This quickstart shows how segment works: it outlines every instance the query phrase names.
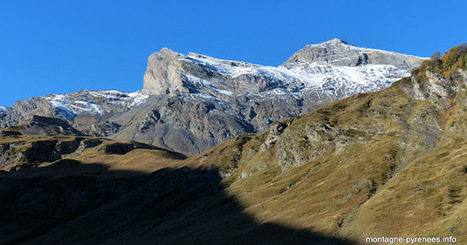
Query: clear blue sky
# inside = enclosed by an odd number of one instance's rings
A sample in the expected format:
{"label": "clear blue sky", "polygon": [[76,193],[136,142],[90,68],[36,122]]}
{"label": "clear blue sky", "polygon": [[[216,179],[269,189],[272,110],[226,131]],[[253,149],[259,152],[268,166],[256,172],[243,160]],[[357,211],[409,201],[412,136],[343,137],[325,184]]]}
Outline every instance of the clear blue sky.
{"label": "clear blue sky", "polygon": [[139,0],[125,1],[111,0],[0,0],[0,106],[11,106],[16,100],[54,93],[68,93],[83,89],[116,89],[126,91],[135,91],[141,89],[148,56],[164,47],[186,54],[191,51],[225,59],[231,59],[275,66],[279,65],[295,52],[307,44],[318,43],[337,37],[357,46],[375,48],[428,57],[435,51],[444,51],[467,40],[466,1],[356,1],[307,1],[303,0],[267,1],[242,0],[228,1],[219,0],[215,1]]}

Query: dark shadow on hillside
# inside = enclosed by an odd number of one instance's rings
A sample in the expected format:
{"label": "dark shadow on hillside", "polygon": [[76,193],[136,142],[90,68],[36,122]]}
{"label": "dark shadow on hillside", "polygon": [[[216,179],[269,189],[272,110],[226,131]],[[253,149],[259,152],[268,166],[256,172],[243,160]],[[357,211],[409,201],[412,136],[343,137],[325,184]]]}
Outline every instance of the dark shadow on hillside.
{"label": "dark shadow on hillside", "polygon": [[7,244],[354,244],[353,242],[306,231],[289,229],[276,224],[258,224],[250,217],[244,214],[242,206],[233,198],[228,196],[221,186],[221,179],[217,171],[186,168],[178,169],[162,169],[149,175],[137,172],[125,171],[110,171],[102,164],[85,164],[72,160],[65,160],[49,167],[24,169],[8,173],[0,172],[0,244]]}

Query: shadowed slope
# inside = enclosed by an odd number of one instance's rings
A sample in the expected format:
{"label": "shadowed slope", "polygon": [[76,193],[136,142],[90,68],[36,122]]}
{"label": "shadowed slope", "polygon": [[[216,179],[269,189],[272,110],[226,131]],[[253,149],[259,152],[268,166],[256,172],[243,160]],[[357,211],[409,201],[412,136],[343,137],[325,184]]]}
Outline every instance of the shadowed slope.
{"label": "shadowed slope", "polygon": [[109,170],[107,166],[98,164],[85,164],[72,160],[63,160],[51,166],[39,168],[29,168],[0,175],[2,201],[0,205],[0,235],[2,244],[140,244],[288,244],[292,243],[351,244],[351,242],[301,230],[296,230],[271,223],[261,224],[244,214],[242,206],[231,196],[224,192],[218,172],[214,170],[195,169],[184,167],[177,169],[163,169],[150,174],[138,172]]}

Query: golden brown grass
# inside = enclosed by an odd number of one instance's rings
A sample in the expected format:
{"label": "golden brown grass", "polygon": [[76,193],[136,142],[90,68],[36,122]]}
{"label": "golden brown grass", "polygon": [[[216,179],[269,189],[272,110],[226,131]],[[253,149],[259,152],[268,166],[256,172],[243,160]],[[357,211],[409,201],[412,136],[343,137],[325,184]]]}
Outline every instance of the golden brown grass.
{"label": "golden brown grass", "polygon": [[[295,228],[339,235],[363,242],[366,236],[454,236],[460,241],[466,241],[466,206],[465,202],[467,181],[467,150],[464,146],[467,140],[467,109],[458,109],[456,105],[465,104],[465,95],[461,93],[452,101],[445,101],[447,110],[429,100],[415,101],[401,89],[411,85],[405,79],[382,91],[357,95],[336,102],[295,119],[281,136],[287,140],[264,151],[259,150],[252,154],[251,148],[262,144],[267,135],[241,143],[243,148],[235,148],[243,139],[231,140],[199,156],[191,158],[196,166],[223,166],[225,172],[232,174],[224,180],[227,192],[238,200],[245,208],[245,212],[261,223],[272,222]],[[323,153],[300,165],[284,169],[277,157],[277,146],[297,152],[296,147],[303,146],[302,155],[311,156],[318,149],[316,145],[299,144],[305,139],[303,135],[309,127],[319,128],[324,123],[332,127],[336,135],[322,135],[325,145]],[[225,154],[233,153],[240,154],[235,161],[229,161]],[[338,152],[337,145],[341,147]]]}
{"label": "golden brown grass", "polygon": [[[33,136],[25,135],[21,136],[0,138],[0,144],[12,144],[17,145],[11,154],[20,154],[31,147],[31,144],[38,142],[45,141],[70,142],[80,139],[88,140],[97,139],[102,141],[101,145],[85,149],[81,152],[73,152],[69,154],[65,154],[58,160],[71,159],[79,161],[84,164],[102,164],[107,166],[111,170],[130,170],[126,172],[150,173],[163,168],[172,167],[180,167],[186,165],[186,162],[179,158],[179,155],[163,149],[147,149],[137,148],[123,155],[117,154],[108,154],[103,150],[106,145],[118,143],[131,144],[141,144],[130,141],[115,141],[102,138],[88,137],[62,136]],[[36,165],[42,167],[51,165],[55,162],[44,162]],[[10,169],[12,166],[5,166],[4,168]],[[20,166],[23,163],[15,163]]]}

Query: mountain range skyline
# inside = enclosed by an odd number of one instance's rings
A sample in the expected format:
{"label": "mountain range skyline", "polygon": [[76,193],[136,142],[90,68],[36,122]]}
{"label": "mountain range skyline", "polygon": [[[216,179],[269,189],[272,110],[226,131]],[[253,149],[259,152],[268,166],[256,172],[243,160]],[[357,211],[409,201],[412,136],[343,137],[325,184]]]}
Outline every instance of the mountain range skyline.
{"label": "mountain range skyline", "polygon": [[[4,1],[0,2],[0,26],[2,38],[0,42],[0,82],[2,86],[0,93],[0,106],[11,106],[16,100],[49,94],[71,93],[83,89],[94,90],[115,89],[126,91],[135,91],[141,89],[140,82],[146,69],[146,57],[166,46],[183,54],[193,52],[228,60],[241,60],[249,63],[276,66],[280,65],[296,51],[309,44],[322,42],[337,37],[353,45],[391,51],[424,57],[429,57],[433,52],[446,50],[465,41],[465,35],[457,30],[467,25],[466,19],[461,17],[467,4],[463,1],[451,1],[447,4],[433,1],[420,1],[364,2],[352,3],[345,1],[323,2],[294,0],[286,2],[257,1],[253,2],[241,1],[220,3],[211,1],[196,3],[189,1],[172,1],[168,2],[141,0],[136,4],[129,4],[125,1],[93,1],[85,0],[78,2],[49,1],[45,2],[32,1],[28,2]],[[442,15],[443,21],[433,17],[428,19],[427,14]]]}
{"label": "mountain range skyline", "polygon": [[332,102],[359,93],[377,91],[390,86],[394,82],[410,75],[410,71],[421,64],[424,58],[386,51],[353,46],[337,38],[325,42],[306,46],[296,52],[280,66],[276,67],[253,64],[241,61],[224,60],[200,54],[190,53],[186,55],[164,48],[149,57],[142,89],[136,92],[124,92],[116,90],[105,90],[99,91],[83,90],[67,94],[51,94],[18,101],[11,107],[0,107],[0,129],[26,122],[34,116],[51,117],[65,120],[83,134],[122,140],[134,140],[189,154],[198,154],[228,139],[245,134],[264,131],[274,122],[298,116]]}
{"label": "mountain range skyline", "polygon": [[[9,104],[0,104],[0,110],[4,110],[4,108],[12,106],[14,102],[21,100],[26,100],[34,97],[41,96],[48,96],[56,94],[64,94],[78,92],[82,90],[99,91],[104,91],[108,90],[110,91],[115,90],[123,92],[137,92],[142,91],[145,89],[142,87],[132,90],[126,90],[113,87],[99,89],[91,89],[81,88],[65,93],[48,93],[41,95],[36,94],[30,97],[26,98],[13,99],[13,103]],[[335,43],[344,44],[348,46],[358,47],[341,39],[336,37],[319,43],[313,44],[308,44],[298,50],[308,49],[307,48],[328,43]],[[425,58],[423,57],[418,57],[414,55],[406,54],[399,53],[399,52],[380,49],[364,48],[370,51],[380,51],[384,52],[400,54],[410,56],[417,58]],[[292,55],[284,59],[282,63],[280,63],[277,67],[283,66],[292,59],[293,59],[296,52],[295,51]],[[168,47],[162,47],[159,52],[163,50],[169,50],[176,53],[183,54],[176,51]],[[244,61],[233,59],[222,59],[222,60],[234,62],[248,62]],[[249,63],[255,65],[262,65],[268,67],[275,67],[263,64]],[[193,52],[188,52],[187,55],[193,54],[198,55]],[[0,96],[0,102],[3,100]],[[203,53],[202,56],[206,56]],[[210,57],[215,57],[214,55]]]}

